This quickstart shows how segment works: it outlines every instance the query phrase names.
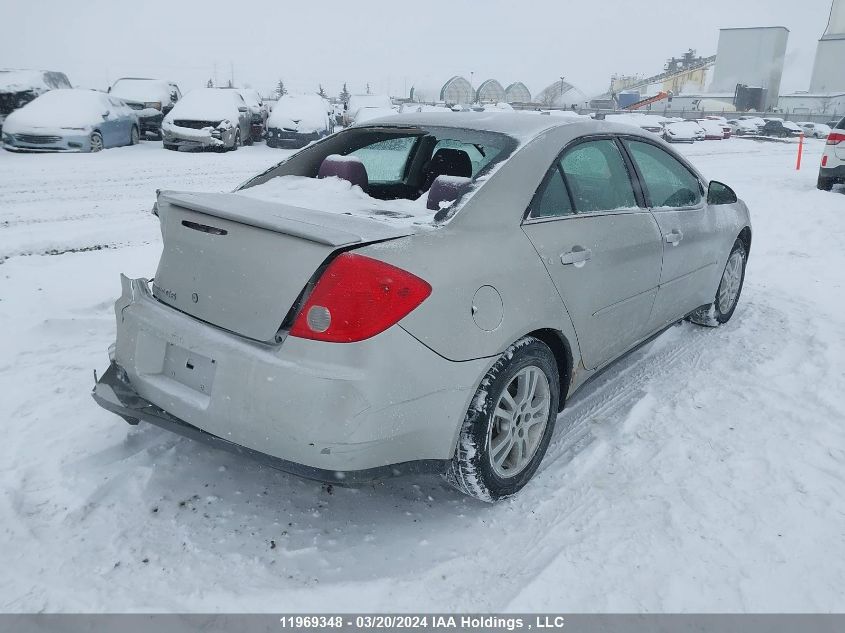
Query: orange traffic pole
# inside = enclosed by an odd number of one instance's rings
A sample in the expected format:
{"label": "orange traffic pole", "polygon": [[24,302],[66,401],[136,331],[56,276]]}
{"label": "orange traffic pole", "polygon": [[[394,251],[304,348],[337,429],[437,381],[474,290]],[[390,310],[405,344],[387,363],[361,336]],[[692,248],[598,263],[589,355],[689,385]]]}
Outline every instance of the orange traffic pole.
{"label": "orange traffic pole", "polygon": [[802,158],[803,150],[804,137],[804,133],[802,132],[799,137],[799,141],[798,152],[797,157],[796,170],[800,170]]}

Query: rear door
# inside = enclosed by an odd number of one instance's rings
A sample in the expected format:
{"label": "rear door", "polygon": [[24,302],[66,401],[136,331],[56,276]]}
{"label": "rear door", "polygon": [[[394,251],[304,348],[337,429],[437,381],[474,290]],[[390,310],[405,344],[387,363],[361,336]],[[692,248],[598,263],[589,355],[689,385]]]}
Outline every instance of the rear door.
{"label": "rear door", "polygon": [[714,268],[722,250],[720,244],[723,239],[716,225],[716,214],[706,203],[703,184],[687,166],[661,147],[644,139],[625,138],[624,144],[639,175],[645,198],[660,228],[663,252],[663,260],[659,290],[653,311],[651,329],[656,330],[684,316],[692,310],[712,301],[716,290],[713,286]]}
{"label": "rear door", "polygon": [[573,321],[585,366],[590,369],[598,367],[617,357],[645,336],[659,280],[662,250],[657,225],[651,214],[639,204],[621,148],[612,137],[587,139],[567,148],[551,168],[533,201],[523,228],[542,259]]}

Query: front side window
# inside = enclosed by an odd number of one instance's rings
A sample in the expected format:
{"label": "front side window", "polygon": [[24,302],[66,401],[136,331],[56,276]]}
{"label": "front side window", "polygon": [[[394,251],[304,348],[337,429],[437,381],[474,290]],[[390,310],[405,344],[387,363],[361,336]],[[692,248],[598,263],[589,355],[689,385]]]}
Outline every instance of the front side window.
{"label": "front side window", "polygon": [[366,168],[368,177],[371,182],[390,183],[398,183],[403,179],[410,154],[418,136],[405,136],[386,139],[357,149],[349,154],[359,158]]}
{"label": "front side window", "polygon": [[568,151],[561,160],[561,167],[578,213],[604,212],[613,210],[638,207],[630,178],[621,153],[615,142],[611,140],[596,140],[581,143]]}
{"label": "front side window", "polygon": [[627,147],[640,173],[652,207],[686,207],[698,205],[702,198],[701,188],[697,178],[680,162],[662,149],[651,144],[637,141],[625,140]]}

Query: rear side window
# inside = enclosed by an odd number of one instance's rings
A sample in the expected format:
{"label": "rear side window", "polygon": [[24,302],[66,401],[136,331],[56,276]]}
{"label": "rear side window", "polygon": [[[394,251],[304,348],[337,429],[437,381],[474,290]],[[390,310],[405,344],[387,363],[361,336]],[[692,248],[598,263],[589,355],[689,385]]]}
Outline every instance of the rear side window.
{"label": "rear side window", "polygon": [[557,162],[554,168],[538,197],[536,198],[531,211],[531,217],[536,218],[558,217],[574,213],[571,203],[570,197]]}
{"label": "rear side window", "polygon": [[485,146],[478,144],[465,143],[457,140],[449,139],[443,139],[438,141],[433,150],[432,155],[442,148],[454,149],[463,151],[469,156],[472,166],[472,177],[474,177],[495,158],[502,151],[502,147],[490,146],[492,145]]}
{"label": "rear side window", "polygon": [[638,207],[630,178],[622,156],[615,142],[611,140],[596,140],[582,143],[569,150],[564,156],[561,162],[561,167],[571,192],[576,211],[580,213],[611,211],[618,209]]}
{"label": "rear side window", "polygon": [[406,136],[380,141],[357,149],[349,154],[359,158],[364,165],[370,182],[389,183],[398,183],[404,178],[409,157],[418,136]]}
{"label": "rear side window", "polygon": [[836,129],[841,129],[845,130],[845,117],[843,117],[843,118],[836,127]]}
{"label": "rear side window", "polygon": [[626,140],[625,142],[641,176],[652,207],[682,207],[695,206],[701,201],[702,195],[698,179],[681,163],[662,149],[648,143]]}

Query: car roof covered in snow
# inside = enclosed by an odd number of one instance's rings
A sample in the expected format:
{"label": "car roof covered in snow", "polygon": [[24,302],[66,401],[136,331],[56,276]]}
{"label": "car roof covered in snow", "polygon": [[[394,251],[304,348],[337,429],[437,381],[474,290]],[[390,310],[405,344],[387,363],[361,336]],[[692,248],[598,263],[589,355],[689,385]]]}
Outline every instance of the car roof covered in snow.
{"label": "car roof covered in snow", "polygon": [[385,128],[390,127],[422,127],[449,127],[505,134],[514,138],[522,145],[541,134],[557,128],[563,128],[578,125],[577,135],[593,133],[621,133],[637,135],[651,138],[651,134],[640,127],[627,122],[606,121],[578,115],[552,116],[535,111],[503,111],[461,112],[443,111],[399,114],[368,120],[354,127],[358,129],[373,127]]}
{"label": "car roof covered in snow", "polygon": [[585,122],[602,123],[585,117],[554,117],[531,111],[519,112],[500,111],[488,112],[458,112],[445,111],[398,114],[370,120],[356,127],[451,127],[502,133],[524,141],[552,128]]}

